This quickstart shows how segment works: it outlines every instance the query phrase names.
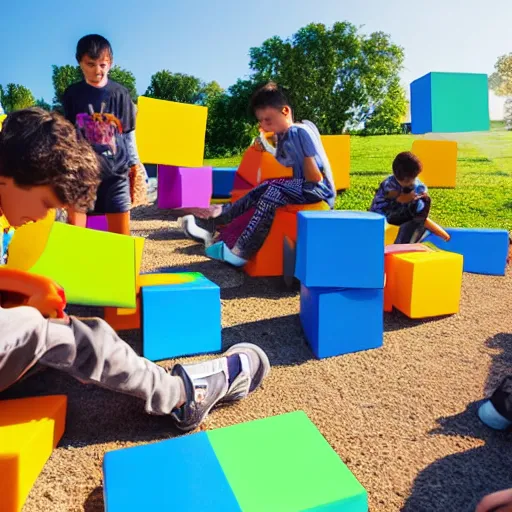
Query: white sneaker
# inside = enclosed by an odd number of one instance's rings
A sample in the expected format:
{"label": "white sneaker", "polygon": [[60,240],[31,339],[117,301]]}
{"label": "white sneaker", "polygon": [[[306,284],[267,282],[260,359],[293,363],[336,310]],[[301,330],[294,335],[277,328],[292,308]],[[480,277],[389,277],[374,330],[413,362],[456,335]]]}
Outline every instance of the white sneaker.
{"label": "white sneaker", "polygon": [[181,218],[181,226],[184,233],[187,237],[194,240],[198,242],[204,243],[205,247],[209,247],[213,242],[213,234],[209,232],[209,231],[198,226],[193,215],[187,215]]}

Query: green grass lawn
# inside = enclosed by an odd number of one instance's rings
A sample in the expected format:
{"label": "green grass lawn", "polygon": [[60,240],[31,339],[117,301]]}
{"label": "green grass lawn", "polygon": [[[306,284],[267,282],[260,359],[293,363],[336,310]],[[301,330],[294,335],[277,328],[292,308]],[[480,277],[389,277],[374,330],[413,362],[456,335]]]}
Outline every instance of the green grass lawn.
{"label": "green grass lawn", "polygon": [[[432,200],[431,218],[446,227],[479,227],[502,228],[512,231],[512,132],[505,131],[501,123],[493,123],[491,131],[486,133],[476,133],[458,134],[452,138],[459,142],[457,184],[456,189],[429,189]],[[411,135],[398,135],[394,136],[351,137],[351,184],[349,189],[338,196],[335,208],[343,209],[367,210],[371,202],[374,192],[383,178],[391,173],[391,164],[396,154],[402,151],[410,150],[415,136]],[[216,167],[238,166],[241,156],[225,159],[208,160],[206,164]]]}

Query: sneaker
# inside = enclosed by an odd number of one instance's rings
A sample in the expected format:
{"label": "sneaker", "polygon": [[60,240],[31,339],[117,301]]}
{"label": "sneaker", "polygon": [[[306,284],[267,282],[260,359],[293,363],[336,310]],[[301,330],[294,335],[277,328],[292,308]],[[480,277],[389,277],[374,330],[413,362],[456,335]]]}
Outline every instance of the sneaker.
{"label": "sneaker", "polygon": [[490,400],[486,400],[479,408],[478,411],[478,415],[481,421],[486,425],[491,428],[495,430],[506,430],[512,425],[512,421],[509,420],[501,415],[496,409]]}
{"label": "sneaker", "polygon": [[238,256],[233,253],[223,241],[218,242],[214,243],[208,247],[205,252],[205,255],[213,259],[231,264],[233,266],[237,267],[241,267],[247,264],[247,260]]}
{"label": "sneaker", "polygon": [[[184,432],[193,431],[203,422],[213,407],[223,403],[233,402],[244,398],[258,388],[270,371],[270,364],[267,356],[261,348],[255,345],[247,343],[241,343],[233,346],[219,358],[195,364],[183,365],[177,364],[170,373],[183,379],[188,400],[183,406],[172,412],[172,416],[178,429]],[[238,356],[239,370],[235,377],[230,380],[228,358],[231,356]]]}
{"label": "sneaker", "polygon": [[213,232],[198,225],[194,216],[192,215],[187,215],[181,218],[181,226],[185,235],[189,238],[200,243],[204,243],[205,247],[209,247],[213,242]]}

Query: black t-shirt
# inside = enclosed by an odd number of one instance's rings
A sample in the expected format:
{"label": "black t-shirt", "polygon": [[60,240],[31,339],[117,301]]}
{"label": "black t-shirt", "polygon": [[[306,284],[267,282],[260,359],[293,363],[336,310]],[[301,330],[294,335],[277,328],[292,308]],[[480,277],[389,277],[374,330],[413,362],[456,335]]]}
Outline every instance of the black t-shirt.
{"label": "black t-shirt", "polygon": [[78,114],[89,114],[89,104],[93,107],[95,113],[100,113],[102,103],[105,103],[104,113],[112,114],[118,118],[122,125],[123,135],[115,135],[117,149],[115,154],[111,154],[109,147],[89,141],[97,153],[102,157],[102,175],[104,179],[112,175],[127,176],[129,171],[129,158],[124,134],[134,131],[136,114],[134,105],[127,89],[119,83],[109,80],[105,87],[99,88],[90,85],[83,81],[74,84],[68,87],[63,96],[63,105],[65,117],[76,126],[76,119]]}
{"label": "black t-shirt", "polygon": [[105,86],[101,88],[94,87],[88,84],[84,81],[79,82],[68,87],[63,96],[63,106],[66,118],[75,125],[77,114],[89,114],[89,105],[93,106],[94,112],[99,113],[101,110],[101,104],[105,103],[104,113],[109,113],[114,115],[120,120],[124,133],[132,132],[135,128],[135,119],[136,117],[135,108],[128,90],[119,83],[109,80]]}

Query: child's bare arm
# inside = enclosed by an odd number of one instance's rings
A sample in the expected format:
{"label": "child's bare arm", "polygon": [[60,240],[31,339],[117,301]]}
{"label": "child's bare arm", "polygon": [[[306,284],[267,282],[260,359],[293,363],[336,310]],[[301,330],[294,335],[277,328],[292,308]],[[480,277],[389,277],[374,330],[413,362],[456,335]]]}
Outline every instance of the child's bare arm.
{"label": "child's bare arm", "polygon": [[317,165],[316,161],[314,157],[304,157],[304,176],[307,182],[312,182],[317,183],[323,180],[323,176]]}

